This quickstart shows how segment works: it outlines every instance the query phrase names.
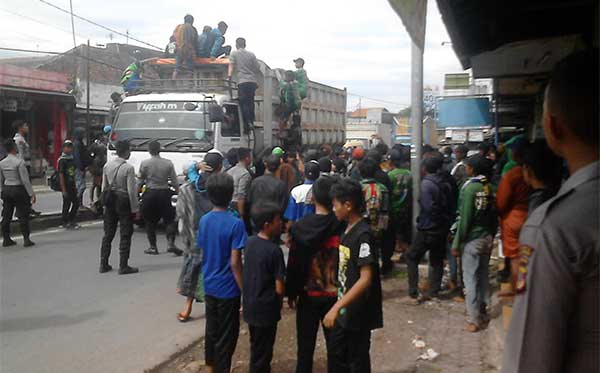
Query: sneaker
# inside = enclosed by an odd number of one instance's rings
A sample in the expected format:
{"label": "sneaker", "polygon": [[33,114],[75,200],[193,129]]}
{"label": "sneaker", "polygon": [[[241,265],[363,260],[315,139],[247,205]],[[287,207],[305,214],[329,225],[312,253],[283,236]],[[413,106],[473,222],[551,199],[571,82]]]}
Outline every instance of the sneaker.
{"label": "sneaker", "polygon": [[155,247],[150,247],[144,251],[145,254],[152,255],[158,255],[159,253],[157,248]]}
{"label": "sneaker", "polygon": [[78,230],[82,227],[79,224],[75,223],[71,223],[67,225],[66,229],[69,230]]}
{"label": "sneaker", "polygon": [[3,240],[3,247],[8,247],[16,245],[17,243],[13,240],[9,238]]}
{"label": "sneaker", "polygon": [[24,245],[22,246],[26,247],[30,247],[35,245],[35,243],[30,240],[25,240],[24,243]]}
{"label": "sneaker", "polygon": [[413,305],[415,306],[420,304],[420,299],[417,297],[407,296],[401,299],[401,303],[403,303],[409,305]]}

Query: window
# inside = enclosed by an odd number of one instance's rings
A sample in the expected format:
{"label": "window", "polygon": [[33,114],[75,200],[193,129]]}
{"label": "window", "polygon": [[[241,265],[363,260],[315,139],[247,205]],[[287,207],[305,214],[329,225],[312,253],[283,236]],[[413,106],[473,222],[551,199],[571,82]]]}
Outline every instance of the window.
{"label": "window", "polygon": [[221,135],[224,137],[241,137],[241,131],[239,113],[237,105],[224,105],[224,109],[225,113],[223,122],[221,128]]}

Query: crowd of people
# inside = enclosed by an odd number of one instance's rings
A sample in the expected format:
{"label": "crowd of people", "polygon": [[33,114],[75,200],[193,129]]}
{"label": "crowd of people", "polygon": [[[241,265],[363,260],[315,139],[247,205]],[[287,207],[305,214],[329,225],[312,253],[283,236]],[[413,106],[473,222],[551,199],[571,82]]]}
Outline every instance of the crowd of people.
{"label": "crowd of people", "polygon": [[[598,56],[579,52],[558,64],[546,89],[543,120],[545,140],[530,141],[521,133],[498,147],[486,142],[471,150],[466,144],[441,149],[423,146],[416,232],[413,236],[411,147],[379,143],[370,150],[324,146],[303,151],[276,147],[263,152],[254,161],[251,149],[238,148],[224,155],[216,149],[209,151],[202,161],[189,164],[184,185],[179,186],[173,164],[160,156],[160,142],[149,142],[150,159],[141,164],[140,176],[146,188],[140,201],[134,168],[128,161],[131,151],[127,140],[115,143],[117,158],[103,167],[102,194],[105,233],[101,246],[100,273],[110,272],[111,243],[120,224],[120,274],[137,273],[129,261],[134,216],[142,212],[150,245],[147,254],[157,254],[156,225],[161,219],[167,224],[168,251],[184,257],[177,290],[186,300],[177,320],[188,322],[194,301],[205,302],[205,362],[215,372],[229,372],[239,335],[240,313],[249,325],[251,346],[250,372],[269,372],[283,299],[296,311],[297,343],[297,372],[311,372],[317,333],[321,324],[326,339],[328,372],[370,372],[370,331],[383,327],[381,281],[403,260],[408,268],[408,295],[404,301],[417,306],[433,298],[465,302],[467,331],[476,332],[488,326],[490,301],[489,262],[496,243],[506,263],[503,275],[513,286],[501,295],[515,298],[513,317],[504,353],[503,372],[546,371],[595,371],[598,342],[598,179],[598,88],[589,77],[598,75]],[[5,219],[19,201],[35,201],[24,160],[19,158],[15,142],[7,142],[8,157],[0,163],[0,185],[6,211],[2,224],[5,245],[12,245]],[[77,172],[69,154],[76,146],[65,143],[62,169],[74,180]],[[419,265],[427,253],[429,265],[428,284],[419,283]],[[69,179],[65,194],[72,205],[78,191],[76,182]],[[176,223],[185,249],[174,247]],[[178,194],[176,208],[171,205],[172,193]],[[290,250],[285,264],[282,245]],[[16,208],[19,218],[30,211]],[[443,282],[446,264],[448,280]]]}

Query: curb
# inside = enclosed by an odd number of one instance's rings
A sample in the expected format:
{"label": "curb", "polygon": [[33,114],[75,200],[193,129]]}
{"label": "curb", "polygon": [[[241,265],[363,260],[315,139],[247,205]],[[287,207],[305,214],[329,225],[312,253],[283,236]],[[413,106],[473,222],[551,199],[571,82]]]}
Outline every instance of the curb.
{"label": "curb", "polygon": [[149,369],[145,369],[143,373],[157,373],[166,366],[173,361],[177,359],[188,352],[192,349],[199,343],[200,343],[205,339],[203,335],[197,339],[193,341],[188,345],[181,348],[176,352],[170,355],[169,358],[162,362]]}
{"label": "curb", "polygon": [[[40,216],[30,220],[30,228],[32,232],[52,228],[59,227],[62,223],[62,216],[59,212],[54,214],[49,214]],[[89,210],[84,210],[79,212],[76,220],[79,222],[98,220],[100,217],[91,211]],[[15,234],[20,233],[20,229],[18,221],[14,220],[11,223],[11,233]]]}

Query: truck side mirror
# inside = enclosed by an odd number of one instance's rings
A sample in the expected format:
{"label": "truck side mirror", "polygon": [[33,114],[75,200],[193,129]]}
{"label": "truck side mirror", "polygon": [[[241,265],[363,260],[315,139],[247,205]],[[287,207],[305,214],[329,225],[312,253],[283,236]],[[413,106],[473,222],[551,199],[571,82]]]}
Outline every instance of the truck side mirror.
{"label": "truck side mirror", "polygon": [[224,118],[223,108],[220,105],[216,104],[210,104],[208,108],[209,110],[209,122],[213,123],[216,122],[223,122]]}

